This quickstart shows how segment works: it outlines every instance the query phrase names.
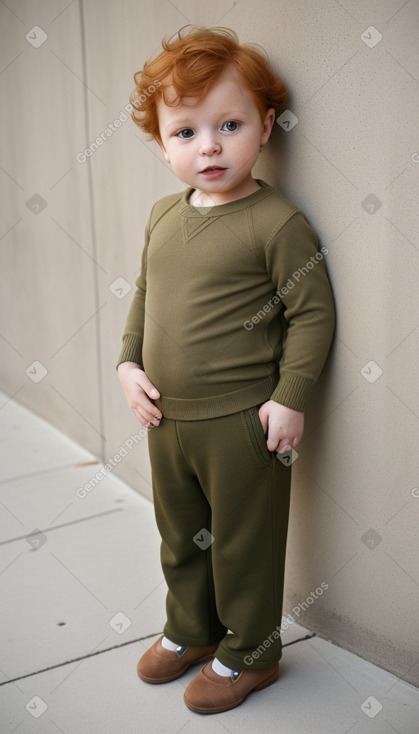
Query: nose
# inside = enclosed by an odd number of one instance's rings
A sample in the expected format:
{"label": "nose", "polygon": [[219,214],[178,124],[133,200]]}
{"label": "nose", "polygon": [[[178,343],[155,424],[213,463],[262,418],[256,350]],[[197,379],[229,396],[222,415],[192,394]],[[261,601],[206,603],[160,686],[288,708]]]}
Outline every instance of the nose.
{"label": "nose", "polygon": [[202,155],[210,156],[221,151],[221,144],[216,140],[213,134],[209,134],[204,136],[203,136],[199,146],[199,153]]}

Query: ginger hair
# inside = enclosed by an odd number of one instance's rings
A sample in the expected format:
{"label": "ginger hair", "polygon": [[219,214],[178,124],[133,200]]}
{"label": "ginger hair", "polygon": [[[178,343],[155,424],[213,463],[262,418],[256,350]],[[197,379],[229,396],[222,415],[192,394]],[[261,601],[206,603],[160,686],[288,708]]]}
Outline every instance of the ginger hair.
{"label": "ginger hair", "polygon": [[162,40],[163,51],[155,58],[146,62],[141,70],[134,74],[135,88],[131,94],[130,101],[133,108],[131,116],[140,129],[161,144],[157,111],[158,101],[162,98],[168,104],[164,92],[172,85],[176,95],[175,99],[170,102],[171,106],[181,103],[184,97],[198,98],[196,104],[200,104],[226,67],[231,65],[239,72],[246,86],[252,94],[262,120],[269,108],[274,108],[276,113],[282,110],[288,94],[287,88],[281,78],[274,73],[265,55],[252,44],[239,44],[236,32],[224,27],[204,28],[189,25],[182,27],[172,38]]}

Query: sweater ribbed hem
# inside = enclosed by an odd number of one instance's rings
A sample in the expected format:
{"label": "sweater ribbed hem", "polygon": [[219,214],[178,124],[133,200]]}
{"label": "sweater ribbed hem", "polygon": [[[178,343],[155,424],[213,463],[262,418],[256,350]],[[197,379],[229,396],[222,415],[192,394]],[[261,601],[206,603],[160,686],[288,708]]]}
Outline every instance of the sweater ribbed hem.
{"label": "sweater ribbed hem", "polygon": [[164,418],[179,420],[203,420],[220,417],[242,411],[268,400],[276,381],[275,376],[271,376],[262,381],[259,381],[239,390],[214,396],[191,399],[181,399],[166,397],[162,397],[153,401],[161,411]]}
{"label": "sweater ribbed hem", "polygon": [[125,334],[123,337],[123,347],[119,356],[116,368],[117,370],[121,363],[128,361],[138,363],[141,367],[142,353],[142,338],[135,334]]}
{"label": "sweater ribbed hem", "polygon": [[303,412],[305,409],[314,383],[312,379],[301,376],[293,373],[281,372],[281,376],[276,388],[270,396],[270,399],[295,410]]}

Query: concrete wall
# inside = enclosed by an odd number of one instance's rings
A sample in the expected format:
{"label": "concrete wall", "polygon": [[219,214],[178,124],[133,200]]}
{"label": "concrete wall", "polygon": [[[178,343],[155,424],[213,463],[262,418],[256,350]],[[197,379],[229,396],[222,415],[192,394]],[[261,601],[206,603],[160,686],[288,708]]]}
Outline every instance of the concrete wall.
{"label": "concrete wall", "polygon": [[[288,105],[299,121],[288,133],[276,125],[271,143],[262,153],[254,173],[279,188],[304,210],[329,250],[327,263],[336,299],[338,327],[330,358],[307,411],[305,436],[295,465],[287,567],[285,611],[307,627],[412,682],[419,684],[417,619],[419,595],[417,528],[419,507],[417,433],[419,412],[418,373],[418,206],[419,146],[417,137],[418,103],[418,3],[399,0],[260,0],[215,0],[211,3],[130,0],[34,1],[0,4],[2,34],[0,84],[3,101],[0,183],[3,202],[0,230],[2,389],[105,460],[141,428],[127,408],[115,371],[121,334],[139,265],[145,219],[155,199],[184,188],[164,162],[155,143],[148,143],[130,120],[125,121],[84,164],[75,158],[121,114],[131,90],[133,73],[159,48],[161,37],[187,23],[226,25],[237,31],[241,41],[261,43],[293,92]],[[149,498],[151,493],[146,439],[120,462],[117,474]],[[329,586],[321,595],[314,590],[323,582]]]}

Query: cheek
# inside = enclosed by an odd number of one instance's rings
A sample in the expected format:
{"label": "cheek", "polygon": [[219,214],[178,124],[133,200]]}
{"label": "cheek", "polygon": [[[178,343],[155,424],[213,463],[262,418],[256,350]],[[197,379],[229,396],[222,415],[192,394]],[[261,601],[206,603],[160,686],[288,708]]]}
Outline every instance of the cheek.
{"label": "cheek", "polygon": [[249,137],[250,138],[243,139],[234,146],[234,156],[246,160],[250,159],[259,152],[259,144],[255,145],[255,138]]}
{"label": "cheek", "polygon": [[168,162],[173,166],[178,165],[180,158],[179,149],[175,141],[171,140],[166,143],[165,148],[163,152],[166,160]]}
{"label": "cheek", "polygon": [[172,165],[179,169],[184,168],[187,164],[190,157],[190,152],[185,148],[181,149],[174,145],[170,153],[170,158]]}

